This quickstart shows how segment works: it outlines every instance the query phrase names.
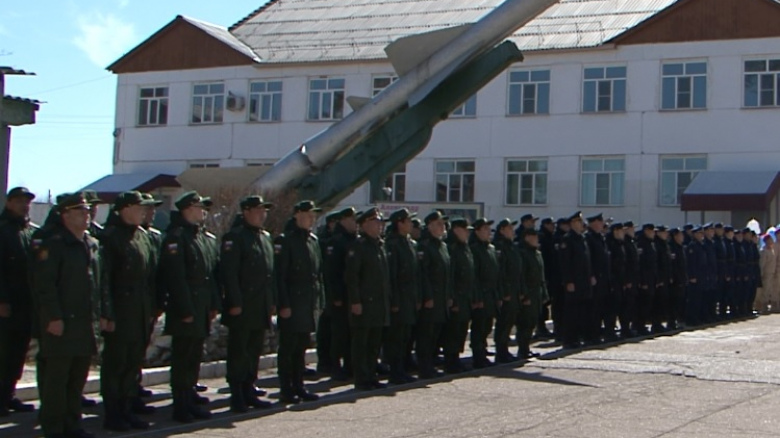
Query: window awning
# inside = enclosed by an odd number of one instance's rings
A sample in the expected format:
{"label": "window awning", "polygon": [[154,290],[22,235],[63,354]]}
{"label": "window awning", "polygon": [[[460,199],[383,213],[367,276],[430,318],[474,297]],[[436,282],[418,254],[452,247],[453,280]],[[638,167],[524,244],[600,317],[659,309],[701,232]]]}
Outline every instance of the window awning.
{"label": "window awning", "polygon": [[121,193],[126,191],[137,190],[143,192],[150,192],[163,187],[180,187],[179,183],[174,175],[150,173],[132,173],[130,174],[114,174],[108,175],[98,180],[83,188],[82,190],[93,190],[97,192],[99,197],[105,201],[112,202]]}
{"label": "window awning", "polygon": [[766,211],[780,188],[780,172],[774,171],[707,171],[699,173],[686,189],[681,198],[681,210],[686,211]]}

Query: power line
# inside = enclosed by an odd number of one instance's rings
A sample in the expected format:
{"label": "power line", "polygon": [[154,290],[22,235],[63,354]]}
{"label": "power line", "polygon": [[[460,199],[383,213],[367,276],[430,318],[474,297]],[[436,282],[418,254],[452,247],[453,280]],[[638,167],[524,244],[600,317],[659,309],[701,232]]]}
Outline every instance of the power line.
{"label": "power line", "polygon": [[107,76],[103,76],[75,83],[69,84],[46,90],[39,91],[37,92],[33,92],[27,93],[28,95],[39,96],[43,94],[50,93],[79,86],[82,85],[99,81],[107,79],[114,76],[109,75]]}

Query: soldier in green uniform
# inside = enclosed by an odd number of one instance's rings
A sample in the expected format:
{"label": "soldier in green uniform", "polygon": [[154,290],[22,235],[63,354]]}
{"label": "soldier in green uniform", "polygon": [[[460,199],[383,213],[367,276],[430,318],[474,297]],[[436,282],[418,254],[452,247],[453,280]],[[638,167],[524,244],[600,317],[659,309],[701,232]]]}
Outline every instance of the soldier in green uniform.
{"label": "soldier in green uniform", "polygon": [[472,235],[471,250],[474,258],[475,272],[475,280],[474,297],[472,302],[471,347],[473,354],[473,366],[477,369],[492,365],[487,356],[487,338],[490,333],[497,310],[502,297],[499,287],[499,266],[497,253],[494,245],[490,243],[491,227],[495,222],[480,217],[473,223],[474,231]]}
{"label": "soldier in green uniform", "polygon": [[[157,200],[149,193],[142,194],[144,200],[150,202],[144,207],[145,213],[141,227],[146,231],[146,235],[150,241],[150,248],[152,252],[152,266],[151,271],[155,277],[152,287],[155,299],[155,312],[154,317],[150,324],[149,335],[145,341],[144,352],[148,349],[157,319],[162,314],[162,307],[158,301],[157,280],[160,251],[162,244],[162,232],[153,226],[156,214],[157,207],[161,206],[163,202],[161,200]],[[131,409],[134,414],[151,414],[156,411],[155,407],[150,405],[146,405],[142,398],[151,396],[152,392],[142,387],[141,383],[142,377],[142,368],[139,368],[137,380],[138,382],[138,393],[136,397],[131,398]]]}
{"label": "soldier in green uniform", "polygon": [[460,359],[460,354],[463,350],[468,332],[476,285],[474,258],[468,243],[471,227],[466,218],[459,218],[451,221],[450,240],[448,247],[451,263],[453,300],[449,310],[449,315],[445,328],[444,352],[445,358],[445,370],[452,375],[466,370]]}
{"label": "soldier in green uniform", "polygon": [[275,312],[274,250],[271,235],[263,229],[268,210],[274,206],[264,201],[262,197],[256,195],[244,198],[240,203],[242,214],[242,223],[223,236],[220,257],[220,278],[223,294],[223,306],[222,323],[229,328],[227,360],[227,379],[231,393],[230,404],[232,412],[247,412],[248,407],[269,408],[271,403],[258,399],[254,387],[259,359],[263,349],[266,330],[271,329],[270,318]]}
{"label": "soldier in green uniform", "polygon": [[298,403],[302,401],[313,401],[319,398],[316,394],[307,391],[303,383],[305,367],[305,353],[311,341],[311,334],[315,329],[314,315],[319,301],[323,293],[322,259],[318,239],[311,231],[316,221],[316,214],[321,211],[312,201],[302,201],[295,205],[292,220],[284,233],[277,241],[275,248],[276,257],[275,262],[277,285],[279,320],[278,372],[280,387],[280,400],[285,403]]}
{"label": "soldier in green uniform", "polygon": [[508,351],[509,339],[512,328],[516,324],[519,307],[519,300],[522,287],[522,260],[518,246],[513,241],[515,235],[513,227],[517,222],[504,219],[497,224],[494,243],[499,262],[499,288],[502,294],[501,305],[495,328],[494,336],[496,347],[496,363],[509,363],[518,359]]}
{"label": "soldier in green uniform", "polygon": [[29,260],[33,233],[38,227],[29,221],[30,204],[36,196],[23,187],[18,187],[9,191],[6,196],[6,204],[0,216],[0,417],[9,415],[9,411],[28,412],[34,410],[33,405],[23,403],[15,397],[15,387],[22,374],[32,333],[33,319],[32,298],[30,289]]}
{"label": "soldier in green uniform", "polygon": [[178,211],[171,214],[171,221],[164,238],[159,267],[162,279],[162,286],[169,292],[169,302],[166,309],[166,320],[165,333],[172,336],[171,381],[174,408],[173,419],[185,423],[198,419],[210,418],[210,412],[194,403],[194,387],[197,383],[204,342],[210,331],[210,324],[219,309],[219,294],[216,280],[218,252],[215,236],[202,230],[208,209],[212,204],[210,198],[202,197],[194,190],[183,194],[174,204]]}
{"label": "soldier in green uniform", "polygon": [[443,240],[446,232],[445,222],[448,218],[439,211],[434,211],[425,217],[426,235],[418,245],[418,257],[420,261],[421,281],[421,294],[422,306],[419,317],[418,324],[417,356],[419,368],[419,378],[427,379],[442,376],[434,367],[434,357],[438,347],[437,343],[447,320],[448,311],[452,304],[452,277],[449,252],[447,246]]}
{"label": "soldier in green uniform", "polygon": [[145,207],[154,203],[146,199],[136,190],[120,194],[116,199],[101,236],[101,260],[103,267],[103,281],[104,295],[109,299],[105,306],[110,327],[103,334],[105,343],[102,354],[101,381],[101,390],[105,412],[104,428],[113,431],[126,431],[130,429],[147,429],[150,424],[137,418],[131,411],[131,399],[138,397],[137,375],[143,361],[152,321],[155,317],[156,306],[153,285],[155,278],[153,248],[147,233],[141,226],[146,213]]}
{"label": "soldier in green uniform", "polygon": [[[36,252],[33,268],[35,302],[39,308],[40,346],[39,361],[44,364],[43,385],[39,388],[41,404],[39,419],[44,435],[89,438],[93,435],[83,430],[81,423],[81,396],[87,377],[92,357],[97,351],[94,324],[100,314],[105,314],[105,309],[101,309],[99,248],[96,240],[87,233],[90,222],[89,205],[82,194],[73,194],[62,197],[58,205],[62,224],[42,240]],[[100,317],[100,329],[108,328],[107,320]]]}
{"label": "soldier in green uniform", "polygon": [[82,192],[90,207],[90,225],[88,231],[92,237],[100,240],[104,227],[98,223],[96,218],[99,213],[99,205],[107,203],[101,199],[100,199],[96,191],[92,190],[85,190]]}
{"label": "soldier in green uniform", "polygon": [[416,321],[416,315],[420,308],[419,287],[419,267],[416,250],[416,243],[410,236],[415,214],[404,208],[394,211],[389,218],[390,224],[387,231],[385,247],[387,253],[390,277],[391,290],[390,295],[390,324],[385,341],[384,348],[386,359],[390,367],[390,383],[397,384],[411,383],[416,380],[407,371],[405,367],[406,352],[412,335],[412,329]]}
{"label": "soldier in green uniform", "polygon": [[382,342],[383,328],[389,325],[390,289],[389,269],[387,256],[381,236],[384,222],[381,214],[376,207],[365,210],[357,219],[363,233],[348,249],[346,260],[345,279],[350,310],[351,341],[353,368],[355,375],[355,389],[366,390],[380,389],[385,387],[377,378],[376,367]]}
{"label": "soldier in green uniform", "polygon": [[326,312],[330,314],[331,326],[331,352],[330,361],[333,380],[344,381],[348,379],[352,373],[352,365],[350,341],[350,330],[347,289],[345,278],[346,260],[348,249],[358,238],[358,228],[356,220],[357,212],[352,206],[338,212],[338,222],[335,226],[332,237],[325,247],[323,263],[326,295]]}
{"label": "soldier in green uniform", "polygon": [[533,353],[530,349],[530,344],[533,332],[537,325],[542,304],[548,300],[548,295],[545,278],[544,264],[541,252],[539,248],[539,238],[536,230],[532,228],[525,228],[522,232],[522,247],[520,251],[522,259],[522,272],[521,295],[519,300],[517,324],[517,336],[518,352],[517,356],[520,360],[538,356],[538,353]]}

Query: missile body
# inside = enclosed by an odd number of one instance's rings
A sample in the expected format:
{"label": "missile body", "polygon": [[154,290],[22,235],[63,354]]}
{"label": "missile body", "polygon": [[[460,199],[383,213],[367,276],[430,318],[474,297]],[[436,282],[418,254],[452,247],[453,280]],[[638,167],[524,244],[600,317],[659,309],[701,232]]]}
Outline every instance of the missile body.
{"label": "missile body", "polygon": [[338,122],[307,140],[299,147],[286,155],[258,180],[256,184],[263,193],[272,194],[295,186],[306,176],[317,172],[331,163],[340,155],[346,152],[385,122],[398,110],[407,105],[412,105],[420,100],[450,75],[470,61],[494,47],[558,0],[506,0],[501,5],[445,44],[385,89],[365,105],[357,109]]}

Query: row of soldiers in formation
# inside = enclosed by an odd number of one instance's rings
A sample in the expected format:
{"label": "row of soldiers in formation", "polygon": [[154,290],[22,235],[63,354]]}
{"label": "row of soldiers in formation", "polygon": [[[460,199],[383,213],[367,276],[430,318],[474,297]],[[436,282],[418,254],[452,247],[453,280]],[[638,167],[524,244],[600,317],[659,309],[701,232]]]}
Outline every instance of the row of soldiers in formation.
{"label": "row of soldiers in formation", "polygon": [[[440,376],[438,354],[444,352],[443,370],[454,374],[466,369],[460,357],[469,334],[475,369],[490,366],[486,341],[493,330],[497,362],[506,363],[535,356],[530,347],[533,332],[546,335],[546,310],[551,303],[555,334],[567,348],[616,338],[618,323],[623,337],[670,329],[684,322],[693,324],[749,314],[760,277],[755,233],[716,224],[680,230],[644,225],[635,239],[632,222],[608,225],[600,214],[585,221],[580,212],[562,220],[545,219],[537,231],[534,216],[524,216],[519,228],[516,221],[449,219],[440,211],[430,212],[422,222],[406,209],[395,210],[386,220],[376,207],[358,213],[353,207],[329,214],[319,238],[312,231],[320,210],[311,200],[296,204],[283,233],[274,239],[262,226],[272,205],[259,196],[248,196],[240,202],[241,215],[220,241],[204,227],[212,200],[189,191],[176,200],[170,223],[164,233],[151,227],[159,200],[138,192],[124,192],[114,201],[104,228],[94,224],[98,196],[89,192],[61,195],[40,229],[28,221],[29,207],[34,195],[22,187],[10,190],[0,221],[0,415],[33,408],[13,398],[31,336],[38,337],[37,375],[41,402],[39,418],[45,436],[91,437],[81,426],[82,390],[97,346],[96,335],[103,335],[101,390],[105,411],[104,428],[117,431],[150,427],[136,415],[149,409],[139,398],[139,373],[153,327],[162,310],[166,313],[165,333],[172,336],[171,381],[174,420],[186,423],[211,416],[195,392],[204,342],[218,313],[229,330],[227,369],[231,411],[270,407],[254,386],[265,333],[272,328],[272,316],[277,315],[280,401],[291,404],[319,398],[304,386],[305,352],[316,329],[320,368],[339,381],[353,376],[356,390],[384,388],[377,375],[379,358],[389,369],[391,384],[412,382],[411,365],[422,379]],[[517,353],[509,353],[510,333],[516,330]]]}

